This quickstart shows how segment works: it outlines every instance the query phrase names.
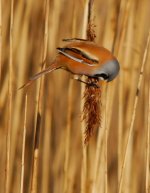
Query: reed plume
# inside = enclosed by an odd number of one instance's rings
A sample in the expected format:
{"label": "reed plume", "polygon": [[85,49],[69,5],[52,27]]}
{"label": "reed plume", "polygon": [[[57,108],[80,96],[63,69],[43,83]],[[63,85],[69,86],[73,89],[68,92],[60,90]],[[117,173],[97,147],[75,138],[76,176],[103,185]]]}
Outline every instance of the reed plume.
{"label": "reed plume", "polygon": [[[95,78],[88,77],[86,81],[90,84],[88,84],[85,86],[84,95],[83,116],[83,120],[85,121],[85,138],[84,143],[86,144],[88,143],[91,136],[93,135],[94,131],[100,127],[101,119],[100,111],[101,95],[101,88],[97,88],[96,86],[92,86],[98,82],[99,81]],[[89,1],[88,13],[88,17],[87,34],[87,40],[92,41],[94,41],[96,37],[95,31],[94,28],[96,27],[93,22],[92,19],[92,10],[93,0]]]}

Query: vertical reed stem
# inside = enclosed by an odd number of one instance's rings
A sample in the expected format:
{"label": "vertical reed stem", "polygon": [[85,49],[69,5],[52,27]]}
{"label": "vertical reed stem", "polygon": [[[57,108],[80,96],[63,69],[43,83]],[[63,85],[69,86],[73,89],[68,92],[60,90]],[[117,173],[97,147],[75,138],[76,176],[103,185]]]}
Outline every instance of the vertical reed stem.
{"label": "vertical reed stem", "polygon": [[8,121],[7,133],[6,140],[6,169],[5,186],[5,193],[9,193],[10,175],[10,150],[11,136],[12,118],[12,76],[13,70],[12,72],[13,66],[12,68],[13,62],[13,10],[14,2],[15,1],[11,0],[11,5],[10,22],[9,40],[10,41],[9,56],[9,72],[8,89]]}
{"label": "vertical reed stem", "polygon": [[[1,84],[1,77],[2,71],[1,73],[2,69],[2,0],[0,0],[0,82]],[[0,85],[0,86],[1,86],[2,85]]]}
{"label": "vertical reed stem", "polygon": [[105,152],[104,150],[105,158],[105,193],[108,193],[108,184],[107,186],[108,182],[108,178],[107,163],[107,159],[108,161],[107,154],[107,150],[108,136],[107,119],[106,120],[107,115],[107,111],[108,113],[107,108],[108,110],[107,105],[108,98],[107,89],[107,84],[104,93],[105,91],[105,99],[106,97],[105,104],[105,114],[103,118],[104,118],[105,126],[105,144],[104,142],[105,148]]}
{"label": "vertical reed stem", "polygon": [[71,79],[69,82],[68,100],[68,104],[67,107],[68,105],[67,114],[67,123],[66,136],[65,155],[64,171],[64,193],[67,193],[68,187],[68,179],[69,163],[69,158],[70,142],[70,135],[71,123],[72,107],[72,96],[73,82]]}
{"label": "vertical reed stem", "polygon": [[149,82],[149,90],[148,94],[149,98],[148,101],[148,118],[147,129],[147,133],[146,148],[146,181],[145,185],[146,189],[146,193],[149,193],[150,189],[150,80]]}
{"label": "vertical reed stem", "polygon": [[[32,178],[31,183],[31,193],[36,193],[37,191],[37,179],[38,169],[39,151],[39,143],[40,137],[41,121],[41,117],[42,107],[41,101],[43,90],[43,78],[41,78],[39,85],[39,92],[37,96],[37,108],[35,122],[36,127],[35,132],[35,140],[34,147],[33,170]],[[45,0],[45,21],[44,38],[44,43],[43,47],[42,60],[43,64],[42,69],[44,69],[46,64],[45,62],[46,60],[47,49],[48,41],[48,25],[49,7],[49,0]]]}
{"label": "vertical reed stem", "polygon": [[24,120],[23,135],[22,149],[22,153],[21,168],[21,180],[20,193],[23,193],[24,191],[24,166],[25,162],[24,164],[25,158],[25,148],[26,134],[27,119],[27,95],[26,93],[25,100],[25,107],[24,116]]}
{"label": "vertical reed stem", "polygon": [[[82,159],[81,176],[81,193],[85,193],[87,192],[86,188],[87,178],[87,148],[84,143],[84,136],[85,138],[84,134],[85,124],[83,120],[81,124],[82,140]],[[89,1],[87,0],[86,1],[84,11],[83,25],[82,34],[82,38],[86,38],[86,33],[88,21],[88,5]],[[83,84],[81,84],[81,98],[83,98],[83,94],[85,89],[85,85]],[[84,99],[82,99],[81,102],[81,112],[82,112],[84,105]]]}
{"label": "vertical reed stem", "polygon": [[121,171],[119,184],[118,188],[118,192],[121,193],[122,189],[123,174],[124,174],[125,169],[126,161],[128,150],[130,139],[132,135],[133,128],[136,114],[137,110],[137,106],[139,99],[139,93],[141,88],[141,84],[143,79],[143,74],[146,61],[147,57],[148,50],[149,46],[150,38],[150,32],[149,30],[148,39],[147,37],[147,42],[144,53],[143,58],[142,64],[141,66],[139,78],[137,88],[135,99],[134,105],[133,107],[133,111],[130,125],[128,134],[127,139],[126,145],[125,148],[125,153],[123,157],[122,169]]}
{"label": "vertical reed stem", "polygon": [[[123,102],[123,78],[122,69],[120,70],[119,83],[119,108],[118,131],[118,179],[120,179],[122,167],[121,168],[122,164],[122,141],[123,123],[123,109],[124,111]],[[118,56],[118,58],[121,54],[122,47],[123,45],[123,41],[124,41],[127,28],[127,24],[129,16],[129,12],[131,4],[131,2],[132,1],[129,0],[125,1],[125,2],[123,15],[119,15],[123,17],[122,25],[120,27],[120,33],[118,39],[118,43],[115,50]],[[121,2],[122,4],[122,1]],[[121,10],[121,7],[120,8]],[[121,11],[120,12],[121,14]]]}

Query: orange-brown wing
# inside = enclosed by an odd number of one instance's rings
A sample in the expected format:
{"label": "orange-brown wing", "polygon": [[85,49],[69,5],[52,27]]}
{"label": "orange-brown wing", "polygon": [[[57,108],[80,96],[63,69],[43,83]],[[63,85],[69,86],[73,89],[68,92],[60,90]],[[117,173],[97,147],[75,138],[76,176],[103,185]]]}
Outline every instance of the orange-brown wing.
{"label": "orange-brown wing", "polygon": [[59,52],[60,53],[69,58],[77,62],[90,66],[94,66],[100,62],[97,59],[93,58],[87,53],[82,50],[75,48],[67,47],[63,47],[65,48],[57,48]]}

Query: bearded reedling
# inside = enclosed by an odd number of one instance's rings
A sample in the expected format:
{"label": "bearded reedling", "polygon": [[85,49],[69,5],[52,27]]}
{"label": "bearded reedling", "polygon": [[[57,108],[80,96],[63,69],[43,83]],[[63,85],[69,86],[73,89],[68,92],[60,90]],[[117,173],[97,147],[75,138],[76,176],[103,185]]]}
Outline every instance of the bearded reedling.
{"label": "bearded reedling", "polygon": [[55,70],[59,69],[63,69],[68,71],[75,75],[79,75],[79,77],[75,79],[81,82],[95,86],[99,87],[99,84],[94,84],[86,82],[81,80],[81,76],[84,75],[88,77],[94,78],[98,80],[98,82],[102,80],[104,80],[108,82],[113,80],[117,75],[119,71],[120,68],[119,63],[116,58],[110,51],[103,47],[99,47],[98,45],[93,42],[81,39],[74,38],[72,39],[65,39],[63,40],[68,42],[65,46],[61,48],[57,48],[58,52],[58,53],[54,61],[44,70],[38,73],[31,77],[27,83],[23,85],[20,89],[28,86],[35,80],[39,78],[43,75],[47,74]]}
{"label": "bearded reedling", "polygon": [[[111,81],[118,75],[120,67],[119,63],[114,55],[110,51],[103,47],[99,47],[98,45],[91,41],[75,38],[71,39],[64,39],[64,41],[69,42],[65,46],[61,48],[57,48],[58,52],[54,61],[44,70],[38,73],[31,77],[27,83],[23,85],[20,89],[28,86],[35,80],[46,74],[58,69],[63,69],[70,72],[74,75],[78,75],[78,77],[74,77],[74,79],[86,84],[84,95],[85,100],[83,108],[83,119],[86,123],[85,134],[85,145],[89,140],[89,139],[93,134],[94,130],[98,128],[101,124],[100,109],[101,86],[101,82],[104,81],[108,82]],[[89,77],[86,81],[81,79],[82,75]]]}

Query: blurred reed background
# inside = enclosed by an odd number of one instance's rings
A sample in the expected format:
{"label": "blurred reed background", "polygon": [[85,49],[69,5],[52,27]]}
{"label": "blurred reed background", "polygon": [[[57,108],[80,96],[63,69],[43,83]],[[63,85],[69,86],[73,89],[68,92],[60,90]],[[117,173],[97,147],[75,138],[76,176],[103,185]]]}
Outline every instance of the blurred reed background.
{"label": "blurred reed background", "polygon": [[43,66],[42,62],[46,59],[46,65],[50,64],[56,53],[56,47],[64,45],[61,39],[75,37],[81,38],[85,36],[86,30],[87,5],[89,1],[83,0],[70,1],[64,0],[25,1],[13,0],[0,1],[0,177],[0,193],[10,193],[80,193],[146,193],[150,192],[150,186],[149,167],[150,163],[149,152],[150,142],[149,138],[150,122],[150,54],[148,47],[148,33],[150,25],[150,0],[95,0],[93,5],[92,16],[95,25],[96,43],[113,51],[120,63],[121,67],[120,74],[117,79],[107,85],[102,91],[101,126],[91,139],[87,148],[82,143],[81,118],[81,83],[71,79],[69,73],[60,70],[48,75],[37,81],[27,89],[19,90],[16,89],[22,85],[34,74],[40,71]]}

